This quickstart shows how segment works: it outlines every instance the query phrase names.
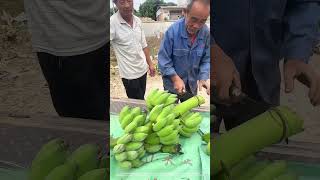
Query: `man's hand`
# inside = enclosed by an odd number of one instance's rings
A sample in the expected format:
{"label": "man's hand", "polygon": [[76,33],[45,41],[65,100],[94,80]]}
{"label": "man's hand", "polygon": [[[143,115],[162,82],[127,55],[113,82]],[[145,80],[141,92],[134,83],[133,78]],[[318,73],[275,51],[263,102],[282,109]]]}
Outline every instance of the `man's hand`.
{"label": "man's hand", "polygon": [[172,82],[173,82],[174,88],[177,92],[179,94],[183,94],[181,93],[185,92],[185,85],[182,79],[177,75],[173,75],[171,78]]}
{"label": "man's hand", "polygon": [[155,72],[156,72],[155,68],[153,64],[149,65],[149,73],[151,77],[154,77],[155,76]]}
{"label": "man's hand", "polygon": [[210,95],[210,80],[209,79],[207,80],[200,80],[198,81],[198,85],[199,91],[202,91],[202,87],[204,87],[205,88],[208,95]]}
{"label": "man's hand", "polygon": [[214,78],[214,83],[216,86],[219,100],[220,99],[223,103],[223,101],[228,102],[230,99],[230,89],[231,85],[233,85],[237,87],[237,88],[241,90],[241,85],[240,76],[231,58],[223,52],[223,50],[217,45],[215,45],[211,47],[211,55],[213,66],[213,71],[212,75]]}
{"label": "man's hand", "polygon": [[284,65],[284,72],[285,88],[285,92],[288,93],[292,92],[294,88],[294,80],[296,79],[305,85],[309,87],[309,91],[308,95],[311,103],[314,106],[318,106],[320,103],[320,75],[314,71],[310,65],[298,60],[288,60]]}

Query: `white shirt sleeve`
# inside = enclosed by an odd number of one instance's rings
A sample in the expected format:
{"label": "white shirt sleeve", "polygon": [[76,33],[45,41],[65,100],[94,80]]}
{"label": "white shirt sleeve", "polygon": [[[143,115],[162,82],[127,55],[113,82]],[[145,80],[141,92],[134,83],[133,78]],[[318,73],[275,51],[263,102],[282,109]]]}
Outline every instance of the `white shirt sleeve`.
{"label": "white shirt sleeve", "polygon": [[144,31],[142,27],[143,26],[139,26],[141,27],[141,32],[142,34],[141,38],[142,36],[141,41],[141,45],[143,49],[147,47],[148,46],[147,43]]}
{"label": "white shirt sleeve", "polygon": [[115,32],[116,26],[115,28],[115,23],[113,23],[113,22],[110,18],[110,42],[112,42],[115,38]]}

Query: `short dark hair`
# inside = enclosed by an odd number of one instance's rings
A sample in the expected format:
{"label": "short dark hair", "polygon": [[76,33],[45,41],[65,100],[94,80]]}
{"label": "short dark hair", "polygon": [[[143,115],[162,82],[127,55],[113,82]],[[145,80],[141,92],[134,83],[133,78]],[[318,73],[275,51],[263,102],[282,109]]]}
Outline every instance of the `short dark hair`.
{"label": "short dark hair", "polygon": [[188,0],[187,6],[186,9],[188,13],[191,9],[194,3],[194,2],[198,1],[204,4],[205,5],[211,6],[210,5],[210,0]]}

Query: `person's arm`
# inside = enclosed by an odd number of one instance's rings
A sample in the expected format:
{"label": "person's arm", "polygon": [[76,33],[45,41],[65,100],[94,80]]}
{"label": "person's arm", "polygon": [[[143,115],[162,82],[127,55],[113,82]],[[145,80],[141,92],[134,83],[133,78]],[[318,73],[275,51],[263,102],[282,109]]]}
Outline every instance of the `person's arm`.
{"label": "person's arm", "polygon": [[146,39],[145,34],[141,26],[142,37],[140,38],[142,38],[141,41],[141,45],[143,49],[143,51],[145,55],[147,64],[148,64],[150,76],[152,76],[152,78],[155,74],[155,69],[154,64],[153,64],[151,59],[150,58],[150,53]]}

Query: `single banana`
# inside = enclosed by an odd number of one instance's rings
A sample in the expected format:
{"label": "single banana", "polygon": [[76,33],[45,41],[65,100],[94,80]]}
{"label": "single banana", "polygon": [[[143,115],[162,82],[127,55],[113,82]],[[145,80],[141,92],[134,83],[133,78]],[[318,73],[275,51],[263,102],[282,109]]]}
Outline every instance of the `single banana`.
{"label": "single banana", "polygon": [[131,110],[129,106],[127,105],[123,107],[119,114],[119,120],[120,124],[121,124],[125,116],[130,113],[130,109]]}
{"label": "single banana", "polygon": [[134,132],[135,133],[144,133],[148,134],[150,129],[150,127],[144,126],[139,126],[141,127],[137,127]]}
{"label": "single banana", "polygon": [[155,100],[159,98],[164,92],[165,94],[165,91],[158,90],[152,97],[150,100],[150,102],[152,106],[156,106],[158,104],[155,104]]}
{"label": "single banana", "polygon": [[162,145],[161,144],[155,145],[145,144],[145,150],[149,153],[155,153],[161,150]]}
{"label": "single banana", "polygon": [[151,102],[151,98],[152,100],[154,96],[159,90],[157,87],[156,89],[152,89],[146,98],[146,103],[152,105]]}
{"label": "single banana", "polygon": [[167,117],[165,117],[161,119],[157,119],[156,123],[154,123],[152,124],[153,128],[153,130],[157,132],[158,131],[160,130],[166,125],[167,121]]}
{"label": "single banana", "polygon": [[178,130],[174,130],[172,133],[166,136],[162,137],[160,137],[160,142],[165,141],[166,142],[170,142],[172,140],[177,138],[178,136],[179,131]]}
{"label": "single banana", "polygon": [[188,126],[183,126],[182,129],[184,132],[191,134],[197,132],[199,128],[199,125],[196,126],[192,128],[186,127]]}
{"label": "single banana", "polygon": [[130,133],[134,131],[137,127],[138,125],[136,121],[132,121],[129,125],[126,126],[124,130],[126,134],[127,133]]}
{"label": "single banana", "polygon": [[163,145],[161,149],[162,152],[167,153],[179,153],[181,150],[181,146],[180,144],[176,144],[174,145]]}
{"label": "single banana", "polygon": [[178,99],[174,97],[175,98],[170,98],[170,95],[168,99],[167,97],[166,103],[165,101],[164,106],[167,106],[172,105],[176,103]]}
{"label": "single banana", "polygon": [[79,180],[106,180],[107,178],[107,170],[105,168],[101,168],[99,169],[95,169],[87,172],[78,179]]}
{"label": "single banana", "polygon": [[66,163],[56,167],[51,171],[50,172],[45,179],[46,180],[72,180],[76,178],[76,165],[73,163]]}
{"label": "single banana", "polygon": [[160,140],[157,134],[155,133],[151,133],[153,134],[149,134],[145,140],[145,142],[152,145],[156,145],[160,143]]}
{"label": "single banana", "polygon": [[154,105],[164,104],[165,103],[167,99],[170,95],[169,93],[164,93],[160,95],[160,97],[155,99],[154,101]]}
{"label": "single banana", "polygon": [[174,106],[173,105],[171,106],[167,106],[163,108],[163,109],[157,118],[158,119],[164,118],[165,117],[170,114],[170,113],[172,110]]}
{"label": "single banana", "polygon": [[138,126],[141,126],[145,121],[145,115],[143,114],[141,114],[137,116],[133,119],[133,122],[136,122]]}
{"label": "single banana", "polygon": [[142,112],[140,107],[136,107],[131,110],[131,115],[132,113],[133,117],[135,117],[141,114]]}
{"label": "single banana", "polygon": [[167,126],[173,124],[173,122],[175,118],[175,114],[174,113],[170,113],[167,117],[167,123],[166,124]]}
{"label": "single banana", "polygon": [[126,115],[122,121],[121,124],[122,129],[125,129],[126,126],[132,122],[133,118],[133,116],[131,112],[130,114]]}
{"label": "single banana", "polygon": [[179,142],[179,136],[175,136],[177,137],[168,141],[162,140],[160,138],[160,142],[164,145],[169,145],[178,144]]}
{"label": "single banana", "polygon": [[127,160],[128,156],[127,157],[127,152],[121,152],[123,153],[115,154],[115,159],[120,162],[123,161]]}
{"label": "single banana", "polygon": [[76,166],[77,166],[77,170],[76,175],[78,179],[81,175],[82,175],[88,171],[99,168],[98,167],[100,162],[99,159],[99,157],[101,152],[101,148],[98,145],[94,144],[86,144],[82,145],[71,154],[67,161],[70,162],[75,162]]}
{"label": "single banana", "polygon": [[134,132],[132,141],[138,141],[136,142],[144,141],[148,135],[149,134],[143,133],[135,133]]}
{"label": "single banana", "polygon": [[141,142],[131,142],[125,145],[126,152],[127,151],[133,151],[139,149],[141,146],[142,148],[143,143]]}
{"label": "single banana", "polygon": [[156,105],[151,111],[149,115],[149,120],[152,122],[154,122],[157,118],[159,114],[160,114],[163,109],[163,104],[159,105]]}
{"label": "single banana", "polygon": [[132,167],[137,168],[141,167],[144,163],[145,162],[140,161],[142,160],[136,159],[132,161],[131,160],[132,166]]}
{"label": "single banana", "polygon": [[125,145],[123,144],[117,144],[113,149],[113,151],[115,154],[123,152],[125,149]]}
{"label": "single banana", "polygon": [[184,122],[187,127],[191,127],[189,128],[195,127],[200,124],[202,120],[202,117],[198,112],[196,113],[192,116],[185,120],[185,122]]}
{"label": "single banana", "polygon": [[125,144],[130,142],[131,140],[132,142],[133,136],[134,135],[127,133],[123,134],[119,139],[118,137],[117,144]]}
{"label": "single banana", "polygon": [[135,159],[137,159],[138,155],[139,155],[137,151],[129,151],[125,152],[127,153],[127,158],[130,162],[131,161]]}
{"label": "single banana", "polygon": [[190,138],[191,137],[193,133],[188,133],[183,130],[183,126],[182,128],[179,128],[179,134],[180,134],[185,137]]}
{"label": "single banana", "polygon": [[188,118],[195,113],[188,111],[185,113],[180,117],[181,121],[186,121],[184,120]]}
{"label": "single banana", "polygon": [[[145,153],[146,155],[146,150],[143,148],[141,148],[141,151],[138,151],[138,157],[139,159],[143,157],[144,157]],[[140,150],[140,149],[139,148],[139,150]]]}
{"label": "single banana", "polygon": [[173,123],[172,125],[167,126],[160,130],[161,131],[156,132],[159,137],[163,137],[168,135],[173,132],[174,128],[174,127]]}
{"label": "single banana", "polygon": [[174,124],[174,129],[177,129],[179,127],[180,123],[180,119],[175,119],[172,124],[173,126]]}
{"label": "single banana", "polygon": [[124,169],[131,169],[132,167],[132,163],[128,161],[122,161],[124,162],[119,162],[119,167],[120,167]]}

